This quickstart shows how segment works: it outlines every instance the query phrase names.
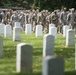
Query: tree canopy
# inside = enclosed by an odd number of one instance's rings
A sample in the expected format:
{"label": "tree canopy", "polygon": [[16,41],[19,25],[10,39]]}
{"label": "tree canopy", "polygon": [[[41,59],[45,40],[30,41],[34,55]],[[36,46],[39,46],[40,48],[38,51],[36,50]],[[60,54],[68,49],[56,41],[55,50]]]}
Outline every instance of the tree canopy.
{"label": "tree canopy", "polygon": [[50,10],[59,9],[62,7],[65,7],[69,9],[70,8],[76,8],[75,5],[76,7],[76,1],[74,0],[0,0],[0,7],[5,7],[3,8],[12,7],[22,7],[28,9],[33,8],[43,10],[41,9],[46,9]]}

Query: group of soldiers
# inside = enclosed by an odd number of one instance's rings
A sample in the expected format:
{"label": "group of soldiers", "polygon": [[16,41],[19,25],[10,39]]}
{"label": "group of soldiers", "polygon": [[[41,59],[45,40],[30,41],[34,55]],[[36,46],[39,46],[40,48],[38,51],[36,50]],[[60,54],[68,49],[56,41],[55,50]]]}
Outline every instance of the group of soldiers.
{"label": "group of soldiers", "polygon": [[57,28],[57,31],[62,33],[62,27],[65,25],[69,25],[71,29],[74,29],[76,26],[76,13],[74,8],[72,8],[68,10],[66,8],[62,8],[60,11],[59,9],[52,11],[54,12],[50,12],[47,10],[41,10],[43,11],[35,10],[16,10],[14,11],[10,9],[0,11],[0,22],[7,24],[9,24],[13,27],[15,22],[20,22],[20,24],[24,31],[25,24],[29,23],[28,24],[30,23],[31,25],[32,23],[33,31],[35,31],[36,25],[42,25],[43,26],[43,30],[46,28],[48,32],[49,26],[49,24],[53,23],[53,25],[54,23]]}

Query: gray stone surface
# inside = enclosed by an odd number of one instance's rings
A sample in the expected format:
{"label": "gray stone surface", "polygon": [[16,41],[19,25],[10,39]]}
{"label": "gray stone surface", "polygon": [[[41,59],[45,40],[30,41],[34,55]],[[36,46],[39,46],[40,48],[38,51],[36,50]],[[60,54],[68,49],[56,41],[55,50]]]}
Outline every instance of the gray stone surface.
{"label": "gray stone surface", "polygon": [[71,29],[69,29],[68,31],[67,29],[66,38],[66,46],[75,46],[75,31]]}
{"label": "gray stone surface", "polygon": [[32,25],[30,24],[26,24],[25,31],[26,34],[32,34]]}
{"label": "gray stone surface", "polygon": [[0,58],[2,58],[3,54],[3,38],[4,37],[0,36]]}
{"label": "gray stone surface", "polygon": [[5,25],[4,30],[4,37],[9,37],[7,38],[12,37],[12,27],[9,25]]}
{"label": "gray stone surface", "polygon": [[47,34],[45,36],[44,34],[43,46],[43,57],[44,57],[48,55],[54,55],[54,45],[55,37],[53,35]]}
{"label": "gray stone surface", "polygon": [[16,59],[16,71],[19,72],[26,72],[24,71],[28,72],[31,72],[32,71],[32,67],[33,57],[33,47],[31,45],[24,43],[20,43],[22,44],[18,44],[17,46]]}
{"label": "gray stone surface", "polygon": [[4,28],[5,24],[1,23],[0,24],[0,34],[4,34]]}
{"label": "gray stone surface", "polygon": [[75,71],[76,69],[76,43],[75,45]]}
{"label": "gray stone surface", "polygon": [[37,25],[36,28],[36,37],[38,37],[42,36],[42,25]]}
{"label": "gray stone surface", "polygon": [[43,75],[64,75],[64,60],[61,58],[53,56],[48,56],[44,58],[43,61],[42,74]]}
{"label": "gray stone surface", "polygon": [[21,28],[19,27],[14,27],[13,30],[13,41],[21,41]]}
{"label": "gray stone surface", "polygon": [[14,27],[21,27],[20,22],[15,22],[14,25]]}
{"label": "gray stone surface", "polygon": [[57,36],[57,28],[55,27],[50,27],[49,30],[49,34],[54,36],[56,40]]}
{"label": "gray stone surface", "polygon": [[74,28],[75,32],[75,39],[76,37],[76,27]]}
{"label": "gray stone surface", "polygon": [[51,27],[55,27],[55,24],[51,23],[50,25],[49,23],[49,29]]}
{"label": "gray stone surface", "polygon": [[64,26],[63,27],[63,37],[66,37],[67,30],[71,28],[70,27],[66,25]]}

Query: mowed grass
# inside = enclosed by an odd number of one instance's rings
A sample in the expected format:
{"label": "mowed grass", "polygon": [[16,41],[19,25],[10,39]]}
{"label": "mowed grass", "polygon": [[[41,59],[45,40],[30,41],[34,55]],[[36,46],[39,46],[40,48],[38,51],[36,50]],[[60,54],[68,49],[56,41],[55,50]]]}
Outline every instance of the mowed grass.
{"label": "mowed grass", "polygon": [[[3,47],[3,56],[0,60],[0,75],[42,75],[42,62],[43,56],[42,58],[43,44],[43,38],[44,34],[42,37],[35,37],[35,33],[34,33],[30,35],[26,35],[23,31],[22,36],[22,40],[19,42],[14,42],[13,43],[12,38],[4,38]],[[65,63],[63,64],[65,64],[64,68],[65,70],[64,74],[67,75],[76,75],[75,66],[75,47],[66,47],[65,44],[65,38],[61,35],[63,34],[58,34],[58,36],[56,40],[55,41],[55,47],[54,45],[55,49],[54,52],[56,56],[62,57],[63,58]],[[16,48],[17,44],[18,44],[21,43],[28,43],[32,45],[33,47],[33,71],[28,73],[24,72],[26,73],[17,73],[16,70]],[[76,42],[76,39],[75,40]]]}

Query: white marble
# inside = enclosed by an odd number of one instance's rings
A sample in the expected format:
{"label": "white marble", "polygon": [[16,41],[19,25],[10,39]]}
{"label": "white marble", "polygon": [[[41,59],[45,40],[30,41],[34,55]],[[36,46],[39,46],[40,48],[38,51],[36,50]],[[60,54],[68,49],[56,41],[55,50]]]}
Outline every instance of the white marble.
{"label": "white marble", "polygon": [[37,25],[36,28],[36,37],[38,37],[42,36],[43,31],[42,33],[42,27],[43,29],[42,25]]}
{"label": "white marble", "polygon": [[14,27],[21,27],[20,22],[15,22],[14,25]]}
{"label": "white marble", "polygon": [[63,37],[66,37],[67,30],[71,28],[70,27],[66,25],[64,26],[63,27]]}
{"label": "white marble", "polygon": [[19,27],[14,27],[13,30],[13,41],[21,41],[21,28]]}
{"label": "white marble", "polygon": [[0,34],[4,34],[4,28],[5,24],[1,23],[0,24]]}
{"label": "white marble", "polygon": [[48,56],[44,58],[43,57],[42,70],[42,75],[64,75],[64,62],[63,58],[58,57],[54,56]]}
{"label": "white marble", "polygon": [[4,37],[0,36],[0,58],[2,58],[3,54],[3,38]]}
{"label": "white marble", "polygon": [[9,37],[7,38],[12,37],[12,27],[9,25],[5,25],[4,30],[4,37]]}
{"label": "white marble", "polygon": [[16,58],[16,71],[19,72],[24,72],[27,71],[25,72],[32,71],[32,67],[33,57],[33,47],[29,44],[23,43],[21,43],[17,45]]}
{"label": "white marble", "polygon": [[54,36],[56,40],[57,36],[57,28],[55,27],[50,27],[49,30],[49,34]]}
{"label": "white marble", "polygon": [[75,46],[75,31],[71,29],[69,29],[68,31],[67,29],[66,38],[66,46]]}
{"label": "white marble", "polygon": [[45,36],[44,34],[43,45],[43,57],[45,57],[49,55],[54,55],[54,45],[55,37],[53,35],[47,34]]}
{"label": "white marble", "polygon": [[30,24],[26,24],[25,29],[25,34],[32,34],[32,25]]}

